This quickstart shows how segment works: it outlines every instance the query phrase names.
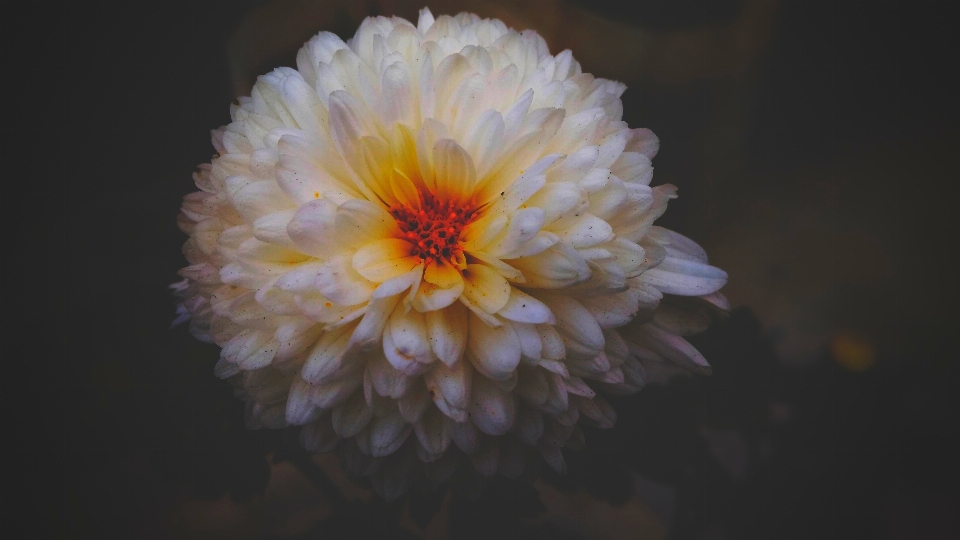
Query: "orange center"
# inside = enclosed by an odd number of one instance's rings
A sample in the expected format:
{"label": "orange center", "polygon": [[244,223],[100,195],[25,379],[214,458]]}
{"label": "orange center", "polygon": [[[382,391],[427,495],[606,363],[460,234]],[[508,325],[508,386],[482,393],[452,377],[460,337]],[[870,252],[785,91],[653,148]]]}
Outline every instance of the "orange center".
{"label": "orange center", "polygon": [[414,253],[425,261],[431,259],[438,261],[442,259],[449,260],[462,254],[460,243],[460,235],[466,225],[476,217],[476,210],[471,202],[460,207],[454,201],[442,201],[437,199],[435,195],[427,192],[420,195],[420,208],[416,209],[401,205],[391,207],[388,211],[394,217],[402,232],[403,237],[414,245]]}

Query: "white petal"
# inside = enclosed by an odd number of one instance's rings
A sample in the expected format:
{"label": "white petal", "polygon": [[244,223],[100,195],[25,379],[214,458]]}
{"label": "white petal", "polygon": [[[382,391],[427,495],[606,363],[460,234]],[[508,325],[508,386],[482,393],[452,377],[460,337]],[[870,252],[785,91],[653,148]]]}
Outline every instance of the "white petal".
{"label": "white petal", "polygon": [[651,130],[644,128],[630,129],[632,136],[625,149],[627,151],[640,153],[651,159],[655,157],[659,149],[659,139]]}
{"label": "white petal", "polygon": [[400,236],[400,231],[393,217],[381,207],[365,200],[354,199],[345,202],[338,207],[335,222],[337,239],[343,246],[360,246],[370,242]]}
{"label": "white petal", "polygon": [[409,435],[412,430],[412,425],[406,422],[398,411],[392,415],[374,420],[371,426],[370,433],[370,445],[373,457],[381,457],[391,454],[399,448]]}
{"label": "white petal", "polygon": [[503,391],[495,384],[484,376],[474,377],[470,405],[470,418],[480,431],[490,435],[505,435],[512,426],[515,418],[515,405],[512,393]]}
{"label": "white petal", "polygon": [[436,408],[430,407],[419,421],[414,424],[414,430],[418,440],[423,447],[432,454],[437,455],[441,454],[446,451],[452,439],[451,428],[453,423]]}
{"label": "white petal", "polygon": [[522,356],[527,361],[535,364],[541,360],[541,356],[543,345],[538,331],[535,325],[531,324],[514,322],[512,324],[519,340]]}
{"label": "white petal", "polygon": [[539,208],[526,208],[514,212],[506,228],[501,234],[491,245],[484,248],[485,251],[495,256],[503,256],[516,250],[524,244],[534,238],[544,224],[545,212]]}
{"label": "white petal", "polygon": [[628,289],[623,292],[605,295],[598,295],[584,296],[580,298],[581,302],[593,316],[601,328],[612,328],[622,326],[630,322],[638,311],[641,291],[634,289]]}
{"label": "white petal", "polygon": [[462,410],[466,409],[469,404],[473,374],[473,369],[468,362],[461,361],[450,367],[442,363],[436,363],[433,367],[425,376],[425,381],[439,407],[442,401],[445,406],[440,409],[447,407]]}
{"label": "white petal", "polygon": [[475,316],[471,315],[469,323],[469,331],[467,340],[468,356],[476,368],[487,377],[498,380],[505,380],[509,378],[519,362],[521,356],[520,341],[513,328],[512,323],[507,323],[497,327],[491,327]]}
{"label": "white petal", "polygon": [[264,242],[282,245],[286,247],[295,247],[293,242],[287,232],[287,227],[294,215],[297,209],[288,209],[261,217],[253,223],[253,233],[255,238]]}
{"label": "white petal", "polygon": [[334,233],[336,214],[336,207],[331,201],[324,199],[307,202],[298,209],[287,225],[287,233],[300,251],[326,260],[335,253],[337,248],[337,239]]}
{"label": "white petal", "polygon": [[387,322],[400,300],[399,296],[382,298],[374,298],[370,301],[368,310],[356,328],[351,338],[350,346],[356,346],[363,351],[370,351],[379,347],[383,332]]}
{"label": "white petal", "polygon": [[708,373],[710,369],[709,364],[699,351],[683,338],[648,324],[641,327],[645,338],[643,343],[647,345],[657,353],[687,369],[699,372]]}
{"label": "white petal", "polygon": [[538,254],[512,260],[511,264],[522,272],[525,279],[525,286],[539,288],[562,288],[570,286],[588,279],[590,275],[590,270],[585,260],[569,245],[561,242]]}
{"label": "white petal", "polygon": [[414,310],[406,311],[401,308],[397,308],[387,323],[386,332],[389,332],[393,346],[393,351],[385,351],[389,360],[393,356],[399,356],[406,360],[411,360],[422,363],[430,363],[434,357],[432,353],[430,342],[427,335],[427,326],[424,314]]}
{"label": "white petal", "polygon": [[429,8],[425,7],[419,11],[419,17],[417,27],[418,32],[422,35],[426,34],[435,21],[435,19],[431,12]]}
{"label": "white petal", "polygon": [[331,301],[341,305],[355,305],[367,301],[375,290],[375,284],[362,276],[354,269],[349,258],[345,256],[339,256],[327,261],[320,269],[315,279],[315,285],[318,291]]}
{"label": "white petal", "polygon": [[331,451],[337,444],[340,440],[340,436],[333,429],[329,415],[326,415],[312,423],[307,425],[302,429],[300,439],[304,448],[311,452],[318,453],[323,453]]}
{"label": "white petal", "polygon": [[408,422],[413,423],[419,421],[432,402],[430,396],[429,391],[422,379],[418,378],[413,384],[413,387],[400,398],[398,399],[397,404],[401,413]]}
{"label": "white petal", "polygon": [[292,206],[291,202],[278,187],[276,183],[268,180],[254,181],[240,177],[229,177],[227,189],[227,194],[231,204],[244,218],[246,222],[251,223],[263,216],[288,209]]}
{"label": "white petal", "polygon": [[523,292],[516,288],[511,288],[509,300],[496,314],[511,321],[526,323],[543,323],[554,324],[555,320],[553,314],[547,306],[535,298]]}
{"label": "white petal", "polygon": [[543,434],[544,426],[543,414],[534,408],[525,406],[520,408],[517,415],[517,425],[516,436],[523,442],[534,447]]}
{"label": "white petal", "polygon": [[442,361],[449,366],[460,360],[466,345],[468,324],[467,311],[461,304],[455,304],[443,310],[431,311],[426,313],[427,332],[433,352]]}
{"label": "white petal", "polygon": [[375,354],[367,360],[367,368],[374,388],[379,395],[393,398],[397,398],[403,396],[412,383],[411,378],[398,370],[388,362],[384,355],[380,354]]}
{"label": "white petal", "polygon": [[301,371],[302,378],[313,385],[320,384],[327,377],[340,369],[345,355],[348,351],[347,346],[351,332],[343,328],[335,330],[324,332],[310,351]]}
{"label": "white petal", "polygon": [[663,293],[685,296],[698,296],[705,295],[715,292],[725,285],[727,281],[727,273],[720,269],[703,263],[668,256],[657,267],[647,270],[642,276],[644,282],[655,287]]}
{"label": "white petal", "polygon": [[314,387],[311,396],[313,403],[318,407],[325,409],[331,408],[337,404],[351,396],[361,385],[363,380],[362,370],[356,370],[355,372],[350,373],[331,382],[322,384]]}
{"label": "white petal", "polygon": [[458,448],[468,455],[475,452],[480,443],[482,435],[477,428],[472,422],[464,421],[466,422],[454,422],[451,426],[451,436]]}
{"label": "white petal", "polygon": [[597,217],[587,213],[582,215],[568,223],[567,222],[562,230],[553,229],[563,241],[569,242],[574,248],[586,248],[610,240],[614,234],[611,226],[605,221]]}
{"label": "white petal", "polygon": [[549,306],[557,320],[556,327],[564,340],[568,358],[574,352],[588,356],[594,356],[603,350],[604,338],[601,328],[591,313],[578,301],[569,297],[558,295],[544,295],[541,299]]}
{"label": "white petal", "polygon": [[300,293],[309,292],[315,290],[315,280],[321,269],[323,263],[315,262],[306,262],[297,266],[277,279],[275,286],[285,291],[296,293]]}
{"label": "white petal", "polygon": [[278,359],[286,359],[291,358],[299,354],[315,343],[320,336],[323,330],[321,325],[317,324],[310,320],[298,320],[279,326],[275,334],[275,338],[279,345],[276,355]]}
{"label": "white petal", "polygon": [[400,121],[408,125],[412,125],[413,100],[414,98],[410,72],[404,62],[396,62],[389,66],[383,71],[381,84],[382,88],[380,108],[381,114],[381,122],[388,127]]}
{"label": "white petal", "polygon": [[647,234],[648,238],[658,243],[666,248],[668,256],[698,262],[705,264],[708,262],[707,254],[696,242],[674,231],[656,226],[652,226]]}
{"label": "white petal", "polygon": [[286,404],[285,413],[285,418],[286,422],[292,425],[305,425],[311,423],[317,419],[323,411],[315,406],[310,399],[312,388],[308,383],[304,381],[299,377],[295,377],[290,389]]}
{"label": "white petal", "polygon": [[517,386],[515,390],[518,396],[526,402],[537,407],[541,406],[546,402],[550,394],[550,389],[546,372],[541,369],[528,369],[521,370]]}
{"label": "white petal", "polygon": [[499,460],[499,442],[497,438],[493,437],[483,437],[479,446],[475,452],[469,456],[471,461],[477,471],[484,476],[491,476],[496,473]]}
{"label": "white petal", "polygon": [[335,431],[342,437],[348,438],[354,436],[362,430],[373,417],[373,411],[368,405],[362,392],[355,392],[351,398],[339,404],[333,408],[331,416],[332,425]]}

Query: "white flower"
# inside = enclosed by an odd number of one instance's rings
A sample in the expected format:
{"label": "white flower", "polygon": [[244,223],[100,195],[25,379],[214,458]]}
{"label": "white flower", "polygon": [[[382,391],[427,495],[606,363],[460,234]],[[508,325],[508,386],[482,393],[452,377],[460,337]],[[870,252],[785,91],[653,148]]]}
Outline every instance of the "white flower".
{"label": "white flower", "polygon": [[[304,426],[302,440],[310,450],[325,451],[338,444],[355,452],[344,459],[353,470],[381,476],[380,491],[391,496],[406,488],[413,455],[443,472],[452,455],[466,455],[482,474],[519,474],[528,449],[535,448],[559,471],[564,468],[560,447],[582,445],[579,421],[610,428],[616,419],[612,407],[596,393],[628,394],[673,369],[708,370],[706,360],[680,336],[710,323],[700,303],[659,304],[664,295],[701,297],[723,309],[726,301],[716,292],[727,280],[693,241],[652,224],[676,195],[673,185],[650,187],[658,139],[647,129],[630,129],[621,119],[624,85],[585,74],[568,50],[552,57],[542,37],[469,14],[435,19],[425,8],[416,27],[404,19],[368,18],[349,42],[321,32],[299,51],[296,69],[281,68],[259,78],[251,94],[231,110],[233,123],[212,133],[218,156],[194,175],[199,191],[185,197],[179,222],[186,234],[184,280],[176,286],[194,335],[223,347],[215,374],[234,380],[247,402],[250,427]],[[376,460],[403,447],[407,449],[383,473]]]}

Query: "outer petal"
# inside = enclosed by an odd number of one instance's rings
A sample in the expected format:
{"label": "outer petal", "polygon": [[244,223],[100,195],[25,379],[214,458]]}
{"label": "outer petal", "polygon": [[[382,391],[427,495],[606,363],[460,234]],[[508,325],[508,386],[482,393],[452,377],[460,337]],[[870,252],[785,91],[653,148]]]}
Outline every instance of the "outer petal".
{"label": "outer petal", "polygon": [[487,377],[497,380],[506,380],[512,375],[520,360],[521,354],[521,344],[512,324],[507,323],[497,327],[491,327],[471,313],[470,318],[468,340],[468,356],[478,370]]}
{"label": "outer petal", "polygon": [[516,411],[513,394],[502,390],[495,384],[485,377],[474,377],[470,406],[470,418],[479,430],[489,435],[503,435],[507,433],[514,423]]}

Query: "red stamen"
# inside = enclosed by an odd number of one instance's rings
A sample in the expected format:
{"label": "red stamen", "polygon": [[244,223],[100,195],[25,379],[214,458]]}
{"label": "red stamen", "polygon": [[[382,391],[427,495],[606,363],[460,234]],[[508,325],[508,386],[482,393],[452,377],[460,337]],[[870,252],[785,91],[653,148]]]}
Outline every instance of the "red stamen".
{"label": "red stamen", "polygon": [[395,219],[402,232],[403,236],[415,244],[414,251],[424,261],[445,259],[461,254],[460,235],[466,225],[473,221],[476,216],[475,202],[472,200],[465,205],[452,201],[440,201],[431,193],[421,193],[420,209],[415,209],[400,205],[390,208],[389,212]]}

